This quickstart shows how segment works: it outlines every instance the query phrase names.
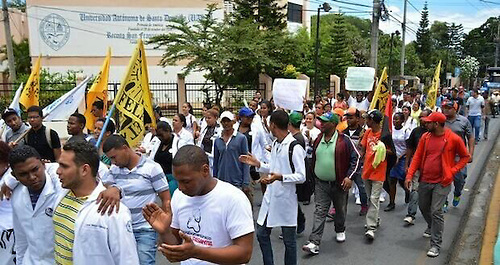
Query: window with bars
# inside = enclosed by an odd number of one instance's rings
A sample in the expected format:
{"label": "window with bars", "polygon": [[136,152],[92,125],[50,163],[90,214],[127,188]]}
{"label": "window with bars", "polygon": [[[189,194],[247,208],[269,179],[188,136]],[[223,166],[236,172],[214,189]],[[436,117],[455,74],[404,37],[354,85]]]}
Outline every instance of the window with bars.
{"label": "window with bars", "polygon": [[302,9],[302,5],[297,4],[288,2],[290,3],[287,4],[288,8],[287,12],[287,21],[292,22],[298,23],[302,23],[302,14],[303,10]]}

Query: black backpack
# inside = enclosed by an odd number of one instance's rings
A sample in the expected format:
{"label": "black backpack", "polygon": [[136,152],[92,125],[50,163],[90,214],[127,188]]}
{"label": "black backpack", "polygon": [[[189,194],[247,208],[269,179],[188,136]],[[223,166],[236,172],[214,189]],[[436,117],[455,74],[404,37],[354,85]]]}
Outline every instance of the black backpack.
{"label": "black backpack", "polygon": [[[296,184],[296,189],[297,197],[299,202],[303,202],[310,201],[310,197],[314,192],[314,179],[311,174],[307,174],[308,170],[310,170],[310,166],[307,159],[306,157],[304,161],[306,169],[305,176],[306,174],[306,180],[305,182],[300,184]],[[292,171],[292,173],[295,173],[295,169],[292,158],[293,158],[293,150],[296,145],[299,145],[299,141],[295,140],[290,143],[288,153],[289,161],[289,165]]]}

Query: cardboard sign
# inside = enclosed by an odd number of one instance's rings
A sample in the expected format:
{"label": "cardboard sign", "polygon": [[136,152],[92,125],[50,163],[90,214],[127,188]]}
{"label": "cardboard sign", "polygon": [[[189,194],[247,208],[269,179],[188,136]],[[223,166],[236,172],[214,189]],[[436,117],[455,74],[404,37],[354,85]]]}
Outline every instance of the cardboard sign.
{"label": "cardboard sign", "polygon": [[375,73],[375,69],[371,67],[349,67],[347,71],[347,76],[345,82],[346,90],[351,91],[371,91],[373,88]]}
{"label": "cardboard sign", "polygon": [[288,110],[303,111],[303,101],[306,96],[307,80],[289,79],[275,79],[273,85],[273,97],[275,105]]}

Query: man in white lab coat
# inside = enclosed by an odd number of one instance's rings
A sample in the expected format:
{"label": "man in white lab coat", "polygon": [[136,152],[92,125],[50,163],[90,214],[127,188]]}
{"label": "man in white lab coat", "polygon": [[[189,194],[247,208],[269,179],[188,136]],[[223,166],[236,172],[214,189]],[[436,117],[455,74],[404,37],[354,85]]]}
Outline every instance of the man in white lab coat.
{"label": "man in white lab coat", "polygon": [[272,246],[270,239],[271,229],[274,227],[281,227],[285,246],[285,265],[297,265],[297,259],[296,232],[298,203],[296,192],[296,184],[302,183],[306,180],[304,160],[306,155],[304,150],[289,132],[287,128],[289,120],[288,114],[283,110],[279,110],[272,113],[270,121],[270,130],[277,139],[272,145],[271,156],[271,162],[268,164],[261,163],[253,155],[245,155],[240,157],[241,161],[258,168],[259,172],[269,174],[268,177],[261,178],[260,182],[268,185],[264,195],[257,222],[257,237],[262,253],[264,265],[274,265]]}
{"label": "man in white lab coat", "polygon": [[69,259],[76,265],[97,264],[127,264],[134,265],[139,263],[135,240],[132,228],[131,214],[128,208],[121,203],[115,214],[109,215],[100,215],[97,210],[99,206],[96,202],[100,193],[106,189],[97,179],[99,164],[99,157],[96,147],[85,141],[76,141],[65,144],[59,160],[59,167],[57,171],[61,184],[68,191],[58,194],[53,218],[55,235],[54,239],[55,245],[54,251],[56,264],[66,264]]}

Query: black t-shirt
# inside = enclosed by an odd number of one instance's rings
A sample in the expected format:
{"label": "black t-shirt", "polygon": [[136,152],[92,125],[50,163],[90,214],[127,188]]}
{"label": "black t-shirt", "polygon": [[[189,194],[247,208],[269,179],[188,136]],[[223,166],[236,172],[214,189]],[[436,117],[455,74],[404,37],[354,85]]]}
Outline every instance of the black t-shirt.
{"label": "black t-shirt", "polygon": [[163,171],[166,175],[168,174],[172,174],[172,163],[173,157],[171,152],[170,151],[171,147],[171,143],[163,150],[165,146],[162,142],[159,147],[155,155],[154,160],[156,162],[162,166]]}
{"label": "black t-shirt", "polygon": [[50,129],[50,137],[52,148],[50,146],[47,141],[45,130],[48,129],[43,125],[39,130],[35,131],[31,129],[27,136],[27,145],[28,145],[36,149],[40,155],[42,159],[46,159],[52,162],[56,162],[55,155],[53,149],[61,148],[61,143],[58,134],[54,130]]}
{"label": "black t-shirt", "polygon": [[252,136],[250,132],[251,132],[251,128],[250,126],[246,132],[242,132],[240,131],[241,125],[239,129],[238,127],[238,131],[243,134],[246,138],[247,139],[248,149],[251,154],[252,150]]}
{"label": "black t-shirt", "polygon": [[414,129],[413,130],[410,135],[410,136],[406,142],[408,148],[409,148],[416,151],[420,139],[425,132],[428,132],[425,130],[426,129],[419,126]]}
{"label": "black t-shirt", "polygon": [[205,130],[207,130],[206,131],[202,140],[202,142],[203,148],[206,153],[212,153],[213,146],[213,142],[212,138],[215,132],[215,126],[213,127],[209,127],[207,126]]}

